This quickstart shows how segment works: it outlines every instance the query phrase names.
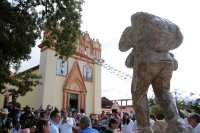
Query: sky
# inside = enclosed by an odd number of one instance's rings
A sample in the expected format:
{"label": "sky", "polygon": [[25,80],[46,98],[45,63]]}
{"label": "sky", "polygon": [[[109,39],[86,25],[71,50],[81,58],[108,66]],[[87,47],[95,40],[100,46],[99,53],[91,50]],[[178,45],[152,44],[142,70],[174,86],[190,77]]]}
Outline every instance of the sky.
{"label": "sky", "polygon": [[[199,50],[200,50],[199,42],[200,36],[199,32],[200,30],[200,19],[199,15],[200,11],[199,4],[198,0],[189,1],[187,0],[170,0],[166,1],[162,0],[98,0],[85,0],[85,4],[83,4],[82,19],[83,23],[81,27],[81,31],[88,31],[91,38],[98,39],[102,46],[102,58],[105,62],[111,66],[128,74],[132,74],[134,70],[126,68],[124,62],[130,51],[122,53],[118,49],[118,43],[120,38],[123,31],[126,27],[131,25],[130,19],[131,15],[137,12],[147,12],[169,20],[179,26],[184,37],[183,42],[180,47],[170,52],[174,53],[175,57],[178,61],[179,66],[178,70],[173,72],[173,75],[171,81],[171,88],[172,92],[174,89],[185,90],[188,94],[188,92],[192,92],[200,94],[200,89],[199,85],[200,81],[200,64],[199,60],[200,54]],[[111,100],[120,99],[131,99],[131,95],[130,91],[131,87],[131,84],[126,82],[112,74],[106,69],[102,68],[102,97],[104,96]],[[25,70],[39,64],[40,56],[40,50],[37,46],[42,42],[38,40],[36,46],[32,49],[31,58],[28,62],[23,62],[21,70]]]}

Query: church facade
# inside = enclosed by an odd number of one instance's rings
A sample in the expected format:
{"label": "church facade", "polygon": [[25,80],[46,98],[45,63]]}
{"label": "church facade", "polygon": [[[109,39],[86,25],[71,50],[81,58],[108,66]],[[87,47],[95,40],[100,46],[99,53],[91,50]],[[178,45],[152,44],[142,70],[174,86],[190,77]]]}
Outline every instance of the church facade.
{"label": "church facade", "polygon": [[[55,48],[47,48],[45,45],[41,44],[38,46],[41,52],[40,59],[40,65],[31,68],[32,72],[42,75],[42,79],[41,80],[42,84],[35,87],[33,91],[28,93],[24,96],[17,99],[22,105],[23,108],[27,105],[36,109],[39,109],[41,105],[45,108],[49,104],[55,107],[55,106],[59,109],[65,109],[67,110],[72,108],[77,110],[84,109],[86,113],[101,113],[101,65],[97,64],[95,60],[91,58],[91,55],[99,60],[103,62],[101,58],[101,45],[98,40],[91,39],[87,32],[85,40],[81,37],[78,39],[76,44],[77,48],[77,52],[66,61],[62,63],[62,60],[55,56]],[[3,96],[1,94],[0,99],[3,99]]]}

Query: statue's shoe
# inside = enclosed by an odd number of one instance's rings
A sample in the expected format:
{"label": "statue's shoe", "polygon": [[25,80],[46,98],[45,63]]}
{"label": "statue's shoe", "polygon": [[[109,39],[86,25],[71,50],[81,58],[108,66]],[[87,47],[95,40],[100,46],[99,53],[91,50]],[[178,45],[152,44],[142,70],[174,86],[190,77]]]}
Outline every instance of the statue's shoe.
{"label": "statue's shoe", "polygon": [[152,127],[142,127],[144,128],[140,128],[140,130],[136,133],[154,133],[152,129],[150,128]]}
{"label": "statue's shoe", "polygon": [[175,121],[170,121],[169,120],[168,125],[165,131],[163,132],[166,133],[194,133],[193,129],[191,127],[187,127],[182,123],[178,120],[173,120]]}

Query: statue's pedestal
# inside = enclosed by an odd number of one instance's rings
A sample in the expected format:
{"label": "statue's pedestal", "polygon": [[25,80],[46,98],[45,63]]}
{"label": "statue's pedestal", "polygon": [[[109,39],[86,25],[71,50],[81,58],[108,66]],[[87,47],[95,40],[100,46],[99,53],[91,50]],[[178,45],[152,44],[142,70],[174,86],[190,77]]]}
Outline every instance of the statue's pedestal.
{"label": "statue's pedestal", "polygon": [[160,120],[156,121],[152,127],[150,128],[152,129],[146,128],[145,128],[135,133],[194,133],[193,129],[190,127],[184,127],[183,125],[177,124],[172,124],[168,127],[167,128],[168,124],[163,120]]}

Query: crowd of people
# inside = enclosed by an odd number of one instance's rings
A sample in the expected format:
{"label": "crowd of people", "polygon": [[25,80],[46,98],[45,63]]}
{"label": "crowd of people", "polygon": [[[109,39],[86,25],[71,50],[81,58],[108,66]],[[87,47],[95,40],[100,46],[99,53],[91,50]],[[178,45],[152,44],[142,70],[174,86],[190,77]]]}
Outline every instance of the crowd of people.
{"label": "crowd of people", "polygon": [[[41,105],[41,109],[35,110],[27,106],[21,109],[21,105],[17,100],[18,96],[14,95],[12,97],[12,102],[7,103],[0,111],[0,133],[79,133],[121,133],[132,133],[136,132],[140,130],[137,126],[137,122],[134,117],[127,112],[124,112],[122,118],[118,113],[117,109],[113,109],[107,112],[103,111],[102,110],[102,114],[94,114],[86,115],[83,109],[80,110],[80,114],[77,110],[59,110],[55,107],[48,105],[44,110]],[[181,110],[185,118],[182,119],[182,123],[189,127],[189,126],[194,129],[194,133],[200,133],[200,115],[196,113],[191,113],[190,110]],[[150,123],[152,127],[157,120],[155,115],[150,115]]]}

